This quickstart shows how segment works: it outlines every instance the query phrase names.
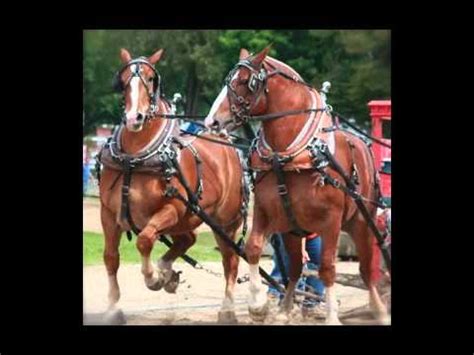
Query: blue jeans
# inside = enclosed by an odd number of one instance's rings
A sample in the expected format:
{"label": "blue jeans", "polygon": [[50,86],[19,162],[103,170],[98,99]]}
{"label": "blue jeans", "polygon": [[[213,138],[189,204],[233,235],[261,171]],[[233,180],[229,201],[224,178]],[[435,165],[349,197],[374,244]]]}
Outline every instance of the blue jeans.
{"label": "blue jeans", "polygon": [[85,194],[87,190],[89,179],[90,171],[89,164],[88,166],[87,164],[83,166],[83,194]]}
{"label": "blue jeans", "polygon": [[[306,240],[306,250],[310,259],[304,267],[313,270],[319,270],[321,259],[321,238],[319,237],[310,240]],[[321,296],[324,294],[324,284],[320,279],[313,276],[301,277],[297,284],[297,289],[313,292]],[[278,249],[282,258],[286,273],[288,274],[290,264],[289,257],[284,245],[282,234],[276,234],[272,236],[271,243],[274,249]],[[278,282],[283,283],[281,271],[278,265],[277,257],[275,252],[272,257],[274,265],[271,275]],[[280,292],[272,286],[270,284],[268,292],[281,298]],[[307,298],[304,303],[309,306],[316,305],[317,301],[313,299]]]}
{"label": "blue jeans", "polygon": [[202,127],[192,122],[186,122],[181,126],[181,130],[182,129],[188,132],[196,134],[202,129]]}

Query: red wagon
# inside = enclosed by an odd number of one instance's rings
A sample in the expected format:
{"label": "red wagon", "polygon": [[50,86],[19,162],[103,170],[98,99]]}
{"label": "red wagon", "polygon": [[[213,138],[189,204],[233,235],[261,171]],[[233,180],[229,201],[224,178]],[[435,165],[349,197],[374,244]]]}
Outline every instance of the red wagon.
{"label": "red wagon", "polygon": [[[379,139],[385,143],[391,145],[391,100],[375,100],[368,103],[372,122],[372,136]],[[380,182],[382,197],[384,201],[389,208],[391,207],[391,148],[375,143],[371,146],[374,154],[376,167],[380,174]],[[373,260],[375,273],[375,277],[379,280],[382,272],[380,270],[384,268],[380,250],[376,244],[375,238],[373,244],[374,259]]]}

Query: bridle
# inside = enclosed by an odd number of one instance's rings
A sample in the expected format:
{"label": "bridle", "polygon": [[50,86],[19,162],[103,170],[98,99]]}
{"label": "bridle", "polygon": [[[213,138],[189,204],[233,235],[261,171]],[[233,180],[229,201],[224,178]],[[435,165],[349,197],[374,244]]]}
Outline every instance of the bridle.
{"label": "bridle", "polygon": [[[113,86],[114,91],[122,93],[130,84],[132,77],[138,77],[146,88],[149,97],[150,105],[144,119],[144,122],[154,117],[158,109],[158,100],[163,94],[161,77],[153,65],[144,57],[140,57],[130,61],[119,70],[114,77]],[[153,82],[153,86],[150,91],[149,85],[141,73],[141,65],[145,65],[152,69],[154,74],[152,78]],[[122,83],[121,78],[122,73],[130,66],[135,65],[135,67],[125,84]],[[123,117],[121,121],[125,121],[125,117]]]}
{"label": "bridle", "polygon": [[[259,102],[262,94],[267,92],[267,72],[263,66],[259,67],[254,66],[249,59],[245,59],[238,62],[235,66],[229,73],[225,80],[225,84],[227,88],[227,93],[230,106],[231,115],[232,115],[231,119],[224,122],[224,127],[230,122],[234,123],[235,127],[241,126],[242,124],[247,123],[251,116],[250,112],[254,109]],[[243,67],[248,68],[251,73],[247,83],[248,90],[253,94],[250,100],[245,99],[243,96],[239,95],[232,86],[232,79],[237,71]]]}
{"label": "bridle", "polygon": [[[233,123],[235,128],[247,123],[251,120],[258,121],[272,120],[290,115],[294,115],[313,112],[325,111],[329,111],[329,106],[314,109],[312,108],[297,110],[293,110],[261,115],[252,115],[251,112],[259,102],[263,94],[267,95],[268,91],[267,84],[270,77],[279,75],[287,79],[306,86],[311,90],[315,90],[312,86],[301,79],[290,75],[284,72],[267,62],[266,64],[273,69],[270,73],[263,66],[263,62],[258,68],[251,63],[251,57],[240,61],[236,65],[229,73],[225,80],[225,84],[227,88],[227,93],[230,106],[231,118],[222,122],[222,128],[225,129],[229,123]],[[242,96],[237,94],[236,90],[231,86],[232,79],[237,71],[243,67],[249,69],[251,74],[248,80],[247,85],[248,90],[253,94],[250,100],[246,99]]]}

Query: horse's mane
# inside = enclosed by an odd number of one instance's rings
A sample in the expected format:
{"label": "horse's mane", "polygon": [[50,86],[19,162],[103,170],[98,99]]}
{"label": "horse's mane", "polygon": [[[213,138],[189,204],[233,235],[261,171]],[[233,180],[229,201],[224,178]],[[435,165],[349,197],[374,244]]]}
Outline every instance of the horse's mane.
{"label": "horse's mane", "polygon": [[268,56],[267,55],[263,63],[268,65],[266,66],[271,66],[275,67],[286,74],[292,76],[296,76],[297,79],[303,81],[302,77],[299,74],[299,73],[288,65],[272,57]]}

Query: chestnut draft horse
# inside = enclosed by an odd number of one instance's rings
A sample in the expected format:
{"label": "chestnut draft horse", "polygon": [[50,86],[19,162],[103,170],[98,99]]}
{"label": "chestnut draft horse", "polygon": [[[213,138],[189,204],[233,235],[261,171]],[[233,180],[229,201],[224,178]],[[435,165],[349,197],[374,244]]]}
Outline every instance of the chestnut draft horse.
{"label": "chestnut draft horse", "polygon": [[[172,269],[172,263],[181,256],[195,243],[197,235],[194,231],[202,222],[183,202],[165,194],[166,187],[175,187],[181,195],[187,196],[186,190],[174,174],[163,177],[165,170],[161,165],[163,157],[168,158],[174,155],[186,182],[193,191],[200,191],[199,206],[219,224],[231,238],[235,239],[237,231],[243,220],[241,209],[243,196],[242,166],[237,152],[234,148],[212,143],[189,136],[179,136],[178,120],[165,119],[162,115],[170,112],[170,106],[160,92],[160,77],[154,66],[161,58],[163,50],[159,50],[148,58],[142,57],[133,60],[127,50],[121,49],[121,60],[124,66],[115,79],[114,87],[123,93],[125,101],[124,124],[116,131],[112,140],[102,150],[100,160],[104,165],[100,183],[101,218],[105,238],[104,260],[109,278],[109,307],[106,316],[122,312],[115,306],[121,296],[116,274],[119,267],[119,245],[122,232],[136,229],[141,231],[137,238],[136,245],[141,255],[145,285],[152,290],[164,289],[168,292],[175,292],[178,284],[176,273]],[[235,322],[233,291],[238,271],[239,256],[216,236],[217,243],[223,258],[223,264],[226,282],[225,297],[219,315],[219,320],[225,322]],[[134,159],[146,155],[141,164],[132,170],[131,179],[128,191],[129,213],[130,218],[123,218],[123,191],[125,173],[119,156]],[[170,234],[174,244],[161,258],[155,267],[151,262],[150,256],[156,237],[162,234]],[[170,138],[181,142],[177,146],[169,144]]]}
{"label": "chestnut draft horse", "polygon": [[[286,294],[280,309],[279,317],[287,320],[293,305],[295,286],[302,272],[302,237],[317,232],[322,238],[322,251],[319,275],[326,287],[326,324],[341,324],[338,317],[338,305],[334,290],[336,272],[335,267],[338,238],[341,228],[349,233],[355,242],[360,260],[360,273],[368,288],[371,308],[384,324],[389,320],[387,311],[376,288],[372,266],[372,243],[374,236],[352,198],[341,190],[329,184],[317,169],[322,169],[331,178],[336,179],[344,186],[346,180],[330,165],[324,166],[324,159],[320,159],[323,146],[327,148],[346,174],[357,180],[357,192],[367,201],[366,205],[371,216],[375,218],[376,208],[374,202],[378,197],[378,178],[371,151],[361,139],[347,132],[334,129],[331,118],[318,92],[304,81],[296,71],[287,65],[267,55],[269,47],[254,56],[242,48],[240,55],[240,60],[227,76],[226,84],[214,103],[205,121],[206,126],[222,133],[235,129],[247,121],[258,120],[263,121],[258,137],[250,153],[250,166],[257,174],[255,181],[255,201],[252,230],[245,246],[245,251],[250,265],[249,310],[251,317],[256,320],[264,319],[268,311],[266,294],[258,271],[260,257],[266,236],[276,232],[284,233],[285,245],[290,257],[289,281]],[[280,173],[276,173],[275,162]],[[314,162],[321,164],[315,168]]]}

